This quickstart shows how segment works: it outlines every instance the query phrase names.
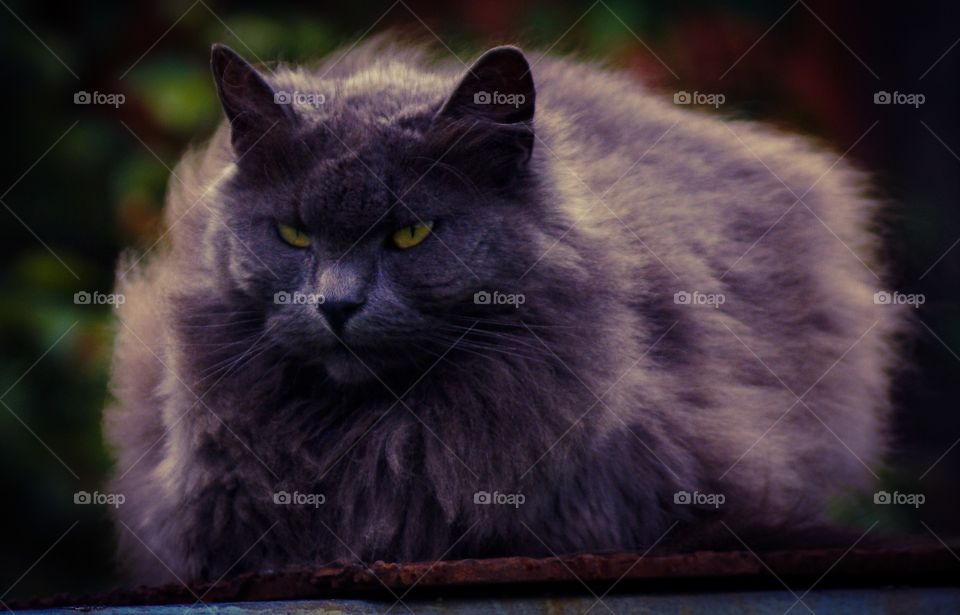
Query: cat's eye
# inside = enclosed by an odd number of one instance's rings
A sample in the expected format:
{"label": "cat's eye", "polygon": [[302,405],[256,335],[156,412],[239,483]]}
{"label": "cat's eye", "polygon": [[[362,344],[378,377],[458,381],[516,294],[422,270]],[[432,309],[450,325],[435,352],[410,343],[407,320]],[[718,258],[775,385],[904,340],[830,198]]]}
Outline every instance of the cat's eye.
{"label": "cat's eye", "polygon": [[392,236],[392,242],[397,248],[404,249],[408,249],[416,246],[423,242],[431,232],[434,225],[433,221],[426,221],[404,227],[395,232]]}
{"label": "cat's eye", "polygon": [[311,243],[311,238],[306,232],[294,226],[278,222],[277,227],[278,233],[283,240],[290,245],[297,248],[307,248]]}

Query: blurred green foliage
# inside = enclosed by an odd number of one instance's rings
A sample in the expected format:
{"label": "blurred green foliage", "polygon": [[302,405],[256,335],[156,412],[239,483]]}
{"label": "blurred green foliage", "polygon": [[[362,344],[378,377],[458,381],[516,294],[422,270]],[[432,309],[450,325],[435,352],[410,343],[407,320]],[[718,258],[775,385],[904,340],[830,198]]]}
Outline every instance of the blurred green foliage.
{"label": "blurred green foliage", "polygon": [[[389,29],[433,44],[441,55],[447,46],[463,58],[496,43],[511,42],[598,59],[637,73],[661,90],[724,91],[729,102],[726,114],[759,118],[807,131],[843,152],[878,118],[880,125],[851,157],[876,172],[880,191],[890,200],[897,288],[929,296],[921,315],[939,340],[921,330],[904,362],[918,366],[899,386],[898,448],[884,483],[892,490],[926,492],[928,503],[922,511],[901,510],[883,520],[888,529],[917,529],[919,518],[947,533],[959,530],[951,495],[960,453],[948,454],[922,481],[918,478],[960,435],[956,406],[960,343],[957,278],[959,248],[923,274],[959,235],[957,161],[917,122],[917,116],[956,150],[957,53],[946,57],[921,86],[931,102],[918,114],[872,106],[872,91],[918,86],[917,76],[954,40],[936,6],[923,13],[878,12],[874,5],[810,3],[843,39],[843,44],[800,6],[764,37],[760,36],[791,5],[742,0],[711,3],[539,1],[355,2],[327,6],[284,0],[269,3],[155,2],[122,4],[97,2],[56,7],[11,0],[0,13],[5,140],[0,175],[3,261],[0,309],[0,456],[9,522],[1,533],[0,582],[10,585],[9,596],[102,589],[117,580],[111,561],[112,529],[103,508],[73,505],[73,492],[100,488],[111,464],[100,430],[113,332],[117,326],[108,306],[75,305],[75,292],[110,292],[116,258],[123,248],[147,249],[162,236],[161,206],[170,168],[187,145],[208,137],[221,116],[206,63],[210,44],[225,41],[250,59],[307,61],[353,41],[373,26],[372,34]],[[127,101],[119,107],[72,104],[79,90],[123,94]],[[837,516],[867,523],[877,510],[861,503],[838,503]],[[854,49],[883,76],[876,81],[845,45]],[[862,11],[870,10],[874,23],[864,26]],[[737,60],[737,69],[719,78]]]}

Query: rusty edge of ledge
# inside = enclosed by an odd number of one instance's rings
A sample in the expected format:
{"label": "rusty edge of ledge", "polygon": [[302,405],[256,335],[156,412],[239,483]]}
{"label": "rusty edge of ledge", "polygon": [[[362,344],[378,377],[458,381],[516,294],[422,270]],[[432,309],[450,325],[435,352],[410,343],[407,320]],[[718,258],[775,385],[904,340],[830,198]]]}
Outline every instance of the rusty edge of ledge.
{"label": "rusty edge of ledge", "polygon": [[825,549],[782,551],[757,554],[745,551],[701,552],[641,557],[639,553],[585,554],[546,558],[513,557],[408,563],[348,563],[308,569],[300,568],[279,572],[243,574],[214,583],[121,589],[98,595],[58,595],[10,603],[10,607],[23,609],[74,606],[157,605],[198,602],[200,596],[204,603],[286,600],[340,597],[391,598],[390,591],[400,595],[414,587],[419,594],[452,595],[475,593],[482,595],[586,591],[580,582],[606,590],[615,581],[620,591],[709,591],[756,588],[784,588],[780,581],[813,582],[829,572],[817,587],[906,585],[960,585],[960,541],[951,541],[949,550],[946,545],[899,549]]}

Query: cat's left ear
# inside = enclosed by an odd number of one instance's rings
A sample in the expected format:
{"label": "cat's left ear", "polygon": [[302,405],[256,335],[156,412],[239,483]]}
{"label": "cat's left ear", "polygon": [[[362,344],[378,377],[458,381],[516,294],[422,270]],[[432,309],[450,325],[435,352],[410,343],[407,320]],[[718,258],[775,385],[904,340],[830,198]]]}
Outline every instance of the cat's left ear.
{"label": "cat's left ear", "polygon": [[512,46],[502,46],[488,50],[471,66],[435,116],[434,122],[438,127],[454,125],[472,134],[474,138],[464,139],[499,155],[500,161],[521,167],[531,156],[534,143],[534,129],[533,124],[536,92],[529,64],[521,50]]}
{"label": "cat's left ear", "polygon": [[275,130],[279,133],[290,126],[295,119],[289,105],[279,104],[273,89],[262,75],[236,52],[221,43],[212,46],[211,65],[219,97],[226,116],[231,126],[231,139],[236,156],[242,156],[269,133]]}

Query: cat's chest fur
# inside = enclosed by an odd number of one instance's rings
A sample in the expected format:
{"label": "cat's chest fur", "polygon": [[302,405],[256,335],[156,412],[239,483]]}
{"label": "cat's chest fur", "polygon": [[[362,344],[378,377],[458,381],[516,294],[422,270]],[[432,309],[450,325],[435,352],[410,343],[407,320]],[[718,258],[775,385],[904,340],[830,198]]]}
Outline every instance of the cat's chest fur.
{"label": "cat's chest fur", "polygon": [[[182,540],[211,540],[219,544],[250,539],[281,524],[284,530],[310,536],[310,540],[285,542],[277,558],[284,561],[350,557],[420,559],[437,558],[470,528],[471,536],[457,544],[464,554],[504,554],[508,543],[538,550],[525,526],[536,526],[545,508],[555,506],[554,487],[576,479],[576,462],[587,438],[595,438],[594,427],[571,430],[569,423],[546,419],[536,426],[524,424],[531,407],[549,408],[559,416],[566,416],[565,408],[589,407],[585,394],[540,382],[550,394],[539,400],[528,394],[508,402],[502,394],[512,383],[488,380],[487,387],[467,395],[442,367],[403,396],[368,395],[327,386],[313,387],[296,386],[282,376],[242,386],[226,381],[205,395],[203,407],[173,428],[169,439],[190,442],[178,448],[186,457],[168,460],[165,464],[182,472],[174,499],[187,503],[188,514],[201,517],[213,510],[230,511],[231,523],[219,525],[186,524]],[[515,437],[517,428],[539,433],[537,447]],[[268,366],[254,363],[245,368],[269,374]],[[298,396],[278,392],[298,390]]]}

